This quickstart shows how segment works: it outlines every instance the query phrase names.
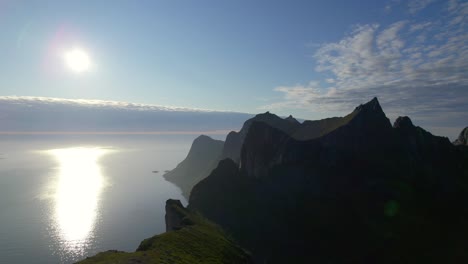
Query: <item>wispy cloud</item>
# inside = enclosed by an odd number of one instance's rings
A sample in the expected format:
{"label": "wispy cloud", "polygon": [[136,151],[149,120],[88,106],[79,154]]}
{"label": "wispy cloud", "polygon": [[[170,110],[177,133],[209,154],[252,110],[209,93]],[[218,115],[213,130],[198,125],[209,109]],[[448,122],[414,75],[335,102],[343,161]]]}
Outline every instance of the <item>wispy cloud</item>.
{"label": "wispy cloud", "polygon": [[[283,100],[266,107],[271,108],[308,109],[313,112],[322,111],[346,111],[358,104],[374,96],[379,97],[387,112],[392,116],[405,114],[427,123],[433,122],[458,123],[468,120],[468,44],[467,20],[468,10],[468,3],[452,0],[447,5],[439,18],[429,21],[414,20],[413,18],[396,22],[387,26],[376,24],[358,25],[339,41],[322,45],[315,53],[316,71],[327,77],[312,81],[307,85],[297,85],[290,87],[279,87],[274,90],[284,94]],[[419,0],[407,3],[416,11],[422,9],[432,2]]]}
{"label": "wispy cloud", "polygon": [[409,0],[408,3],[409,12],[414,14],[415,13],[425,8],[432,3],[436,1],[434,0]]}
{"label": "wispy cloud", "polygon": [[437,0],[391,0],[389,1],[388,1],[385,7],[385,11],[389,12],[393,10],[395,7],[400,6],[404,7],[410,14],[415,14],[424,9],[434,2],[439,1]]}

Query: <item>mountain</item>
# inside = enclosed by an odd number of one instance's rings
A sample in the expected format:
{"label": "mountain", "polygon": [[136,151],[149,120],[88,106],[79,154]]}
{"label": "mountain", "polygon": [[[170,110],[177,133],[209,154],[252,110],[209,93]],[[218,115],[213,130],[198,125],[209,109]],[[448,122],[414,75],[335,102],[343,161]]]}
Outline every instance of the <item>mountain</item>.
{"label": "mountain", "polygon": [[226,142],[215,140],[203,135],[195,139],[187,156],[176,168],[164,175],[165,179],[175,184],[181,189],[184,196],[188,198],[192,187],[201,180],[209,175],[211,171],[215,168],[221,159],[228,157],[234,160],[238,161],[240,157],[240,150],[246,133],[253,122],[263,122],[291,134],[301,125],[298,121],[291,116],[283,119],[273,114],[267,113],[257,115],[254,117],[245,121],[240,132],[230,132],[226,138]]}
{"label": "mountain", "polygon": [[399,117],[392,126],[378,102],[375,98],[369,102],[359,106],[347,116],[284,126],[254,120],[231,137],[242,143],[238,160],[228,157],[220,161],[217,167],[204,179],[194,186],[190,196],[188,209],[199,212],[210,220],[218,224],[245,248],[252,252],[255,263],[463,263],[468,261],[467,246],[468,222],[468,151],[464,148],[456,148],[447,138],[435,136],[421,128],[413,125],[409,117]]}
{"label": "mountain", "polygon": [[181,189],[184,196],[188,198],[191,190],[194,185],[207,176],[216,167],[223,148],[224,142],[219,140],[215,140],[207,136],[201,135],[195,139],[186,158],[174,169],[168,172],[164,176],[165,179],[177,185]]}
{"label": "mountain", "polygon": [[465,127],[461,132],[458,137],[454,142],[455,145],[463,145],[468,146],[468,127]]}
{"label": "mountain", "polygon": [[261,122],[266,123],[273,127],[285,132],[286,133],[291,134],[301,125],[298,121],[294,119],[296,122],[292,121],[292,116],[285,119],[283,119],[274,114],[267,112],[263,114],[259,114],[252,118],[246,121],[239,132],[232,131],[227,135],[226,140],[221,157],[221,159],[229,158],[236,162],[239,162],[240,156],[240,152],[243,142],[248,131],[252,123],[257,122]]}
{"label": "mountain", "polygon": [[[228,158],[238,163],[240,162],[241,153],[241,149],[248,131],[253,123],[257,122],[261,122],[277,129],[298,140],[307,140],[319,137],[347,123],[356,113],[360,109],[356,109],[356,111],[344,117],[337,117],[314,121],[304,121],[302,124],[293,117],[291,115],[284,119],[274,114],[268,112],[257,115],[245,121],[239,132],[231,131],[227,136],[225,142],[209,140],[208,136],[201,136],[202,140],[199,138],[195,139],[187,157],[173,170],[165,174],[166,179],[181,188],[183,195],[188,198],[191,190],[194,185],[207,176],[217,165],[220,160]],[[220,154],[219,147],[222,149]],[[373,101],[377,101],[376,97]]]}
{"label": "mountain", "polygon": [[187,264],[200,263],[219,263],[248,264],[252,263],[250,256],[241,248],[231,241],[219,227],[200,216],[187,210],[178,200],[168,200],[166,203],[166,221],[167,229],[165,233],[143,240],[136,251],[131,253],[113,250],[102,252],[77,263],[83,264],[116,263],[126,263],[130,264],[137,263],[183,263]]}
{"label": "mountain", "polygon": [[[214,141],[209,141],[207,137],[203,136],[205,140],[201,141],[196,138],[186,159],[179,164],[175,169],[165,174],[165,178],[177,185],[181,189],[184,196],[188,198],[191,190],[194,185],[207,176],[217,165],[220,160],[228,158],[238,163],[240,163],[241,149],[248,131],[254,122],[261,122],[277,129],[298,140],[308,140],[319,137],[332,131],[339,127],[344,125],[356,115],[361,109],[356,109],[350,114],[344,117],[336,117],[313,121],[306,120],[302,124],[293,117],[282,118],[269,112],[257,115],[245,121],[239,132],[231,131],[227,136],[223,147],[220,141],[216,147]],[[368,104],[376,104],[379,106],[376,97]],[[222,152],[220,155],[218,147],[221,145]]]}

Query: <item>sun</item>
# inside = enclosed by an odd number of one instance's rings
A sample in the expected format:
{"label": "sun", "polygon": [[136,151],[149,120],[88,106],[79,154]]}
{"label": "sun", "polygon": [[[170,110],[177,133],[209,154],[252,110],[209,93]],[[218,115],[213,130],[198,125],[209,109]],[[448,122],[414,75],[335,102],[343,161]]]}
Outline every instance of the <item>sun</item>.
{"label": "sun", "polygon": [[91,65],[91,62],[88,54],[83,50],[78,48],[75,48],[71,50],[66,52],[65,51],[64,58],[65,64],[66,64],[68,68],[74,72],[79,73],[85,72],[89,70]]}

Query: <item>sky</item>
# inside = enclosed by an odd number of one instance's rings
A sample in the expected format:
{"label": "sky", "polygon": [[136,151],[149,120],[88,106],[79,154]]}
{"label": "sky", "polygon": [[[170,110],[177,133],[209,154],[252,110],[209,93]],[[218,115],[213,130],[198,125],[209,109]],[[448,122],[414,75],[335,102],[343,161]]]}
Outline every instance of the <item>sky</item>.
{"label": "sky", "polygon": [[[203,1],[164,0],[138,1],[92,1],[0,0],[0,96],[30,96],[75,99],[93,99],[179,107],[253,113],[269,111],[285,116],[291,114],[300,118],[313,119],[344,115],[376,96],[387,114],[392,120],[401,115],[409,115],[415,124],[420,125],[438,134],[454,137],[468,122],[468,0],[329,0],[305,1],[249,0],[227,1],[223,0]],[[89,56],[90,66],[83,72],[74,71],[67,66],[64,57],[76,48]]]}

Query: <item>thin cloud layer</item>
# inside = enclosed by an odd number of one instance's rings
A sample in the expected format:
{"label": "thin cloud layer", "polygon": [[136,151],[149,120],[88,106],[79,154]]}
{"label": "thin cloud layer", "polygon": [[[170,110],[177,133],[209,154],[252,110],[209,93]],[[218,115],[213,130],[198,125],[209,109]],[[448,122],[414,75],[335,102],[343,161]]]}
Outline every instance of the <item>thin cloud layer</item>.
{"label": "thin cloud layer", "polygon": [[31,97],[5,96],[0,98],[0,134],[35,134],[82,133],[86,134],[93,133],[111,133],[119,134],[123,133],[136,134],[154,133],[159,134],[188,134],[192,133],[196,134],[203,133],[236,130],[241,127],[244,121],[252,116],[250,114],[183,108],[169,107],[121,102],[94,100],[80,100],[42,97]]}
{"label": "thin cloud layer", "polygon": [[[308,85],[298,85],[290,87],[278,87],[273,89],[284,94],[283,100],[268,106],[268,108],[307,109],[312,112],[347,111],[377,95],[389,116],[408,115],[425,125],[445,127],[452,126],[465,126],[468,119],[468,44],[467,18],[468,14],[468,2],[452,0],[443,4],[442,15],[438,19],[428,20],[417,20],[413,18],[396,22],[385,27],[378,24],[357,25],[351,32],[338,42],[324,44],[315,52],[316,71],[322,74],[323,79],[311,81]],[[433,2],[429,0],[409,1],[410,12],[417,12]]]}
{"label": "thin cloud layer", "polygon": [[77,106],[93,108],[121,109],[124,110],[149,111],[168,111],[191,112],[228,112],[226,111],[217,111],[205,109],[163,106],[147,104],[142,104],[116,101],[112,101],[89,99],[71,99],[47,97],[23,96],[0,96],[0,103],[13,103],[27,105],[30,107],[36,105],[62,105]]}

